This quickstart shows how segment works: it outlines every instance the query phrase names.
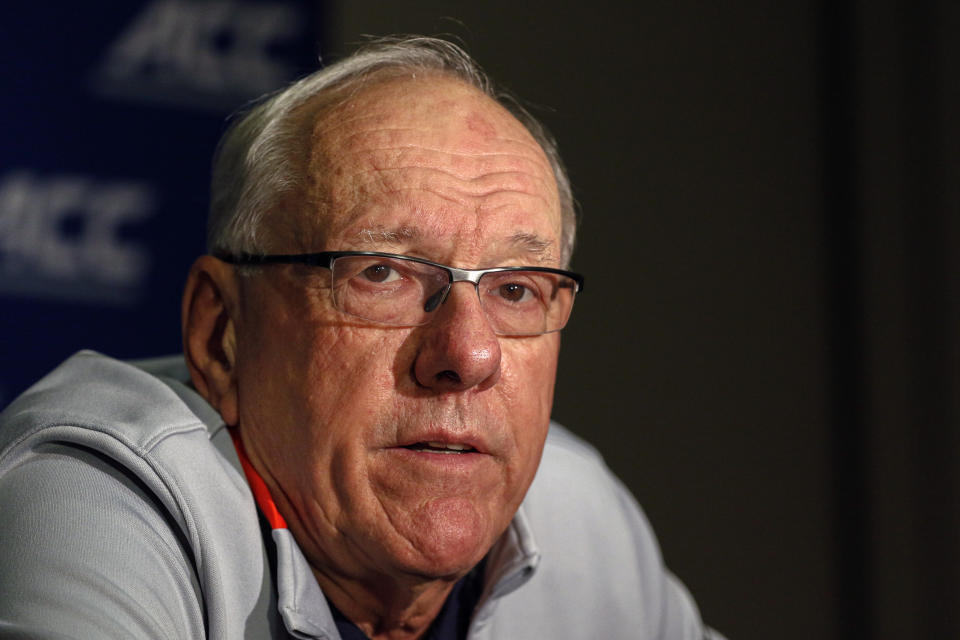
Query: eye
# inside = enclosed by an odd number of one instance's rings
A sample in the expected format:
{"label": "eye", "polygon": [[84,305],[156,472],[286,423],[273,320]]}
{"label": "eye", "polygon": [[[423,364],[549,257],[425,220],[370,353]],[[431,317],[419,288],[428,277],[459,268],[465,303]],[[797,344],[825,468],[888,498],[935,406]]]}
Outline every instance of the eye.
{"label": "eye", "polygon": [[504,300],[515,303],[522,302],[529,300],[533,295],[530,289],[523,285],[516,283],[506,283],[498,286],[498,293]]}
{"label": "eye", "polygon": [[362,272],[363,276],[369,281],[379,283],[391,282],[400,278],[400,274],[390,266],[385,264],[375,264],[365,268]]}

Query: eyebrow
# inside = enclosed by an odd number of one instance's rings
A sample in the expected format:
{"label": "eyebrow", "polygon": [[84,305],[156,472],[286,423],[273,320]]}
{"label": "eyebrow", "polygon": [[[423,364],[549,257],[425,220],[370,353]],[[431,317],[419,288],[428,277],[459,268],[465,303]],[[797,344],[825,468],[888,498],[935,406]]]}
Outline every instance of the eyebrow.
{"label": "eyebrow", "polygon": [[545,262],[553,259],[553,253],[552,249],[553,243],[535,234],[524,232],[517,232],[511,238],[512,244],[520,246],[528,253],[533,254],[541,262]]}
{"label": "eyebrow", "polygon": [[421,232],[417,228],[406,226],[402,226],[394,229],[389,229],[380,227],[376,228],[365,228],[360,230],[357,234],[358,240],[363,244],[368,245],[391,244],[396,245],[406,241],[417,240],[422,236]]}
{"label": "eyebrow", "polygon": [[[398,245],[421,239],[424,235],[418,227],[404,226],[393,228],[380,227],[360,229],[357,233],[357,240],[364,245]],[[513,234],[509,239],[510,244],[518,248],[524,253],[532,256],[540,263],[549,262],[554,259],[553,243],[534,233],[520,231]]]}

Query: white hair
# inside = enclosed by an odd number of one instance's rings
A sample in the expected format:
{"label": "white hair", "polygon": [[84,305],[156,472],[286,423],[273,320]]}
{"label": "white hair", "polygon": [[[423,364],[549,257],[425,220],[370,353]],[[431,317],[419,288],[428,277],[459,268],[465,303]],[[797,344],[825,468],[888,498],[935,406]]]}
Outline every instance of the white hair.
{"label": "white hair", "polygon": [[342,96],[341,89],[358,88],[389,75],[430,72],[448,75],[476,88],[500,104],[522,123],[542,148],[552,168],[559,194],[562,218],[561,263],[567,266],[572,254],[576,228],[576,212],[568,178],[553,137],[515,98],[497,88],[472,58],[459,47],[445,40],[418,36],[380,39],[367,44],[349,57],[313,73],[270,96],[236,119],[221,139],[214,157],[207,237],[208,251],[238,254],[267,252],[268,234],[263,227],[264,217],[286,196],[295,194],[305,177],[302,162],[305,141],[300,120],[292,115],[297,108],[326,96],[332,99]]}

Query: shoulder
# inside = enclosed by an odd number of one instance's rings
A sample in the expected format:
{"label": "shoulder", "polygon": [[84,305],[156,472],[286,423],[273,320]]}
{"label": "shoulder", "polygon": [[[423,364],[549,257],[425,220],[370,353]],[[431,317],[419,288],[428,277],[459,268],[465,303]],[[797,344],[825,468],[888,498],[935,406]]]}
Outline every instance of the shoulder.
{"label": "shoulder", "polygon": [[[601,455],[594,447],[559,424],[552,423],[537,474],[524,504],[528,516],[545,523],[556,524],[556,519],[602,520],[605,527],[616,524],[640,538],[657,561],[659,557],[652,531],[641,509],[627,489],[606,465]],[[538,530],[538,539],[542,536]]]}
{"label": "shoulder", "polygon": [[[212,638],[217,627],[231,635],[258,597],[264,570],[260,560],[262,544],[256,512],[246,484],[229,457],[233,450],[219,450],[211,440],[228,439],[216,412],[182,382],[88,351],[75,355],[13,402],[0,416],[0,512],[4,512],[4,540],[18,541],[4,549],[0,564],[21,566],[24,573],[9,575],[3,583],[25,598],[32,590],[58,602],[50,592],[56,580],[43,578],[61,573],[79,578],[79,585],[66,579],[60,583],[85,592],[77,597],[103,602],[92,609],[101,618],[151,585],[138,583],[156,573],[156,588],[148,593],[164,599],[174,616],[190,621],[176,602],[195,601],[201,591]],[[48,568],[34,579],[28,576],[34,566]],[[23,600],[10,600],[8,606],[28,610]],[[191,637],[193,633],[180,628],[175,637]],[[21,575],[28,583],[12,581],[13,575]],[[77,608],[64,600],[64,606],[75,613]]]}
{"label": "shoulder", "polygon": [[565,466],[575,468],[581,473],[585,472],[589,475],[598,474],[604,476],[609,475],[602,457],[598,450],[586,441],[558,423],[551,422],[544,448],[544,452],[541,467]]}
{"label": "shoulder", "polygon": [[642,566],[648,574],[655,574],[663,563],[653,531],[642,510],[628,490],[606,465],[602,457],[595,448],[559,424],[553,423],[545,445],[541,464],[523,506],[539,545],[546,552],[555,548],[567,550],[571,543],[587,545],[591,549],[600,541],[605,550],[589,562],[602,563],[612,555],[617,555],[616,564],[621,570],[611,574],[626,577],[631,574],[622,570],[625,561]]}
{"label": "shoulder", "polygon": [[146,486],[118,462],[96,450],[49,441],[38,446],[0,477],[0,539],[5,540],[0,549],[0,626],[13,628],[30,637],[45,637],[56,632],[66,637],[136,638],[157,637],[202,637],[204,628],[202,596],[197,573],[193,570],[192,551],[180,529],[169,522],[169,515]]}
{"label": "shoulder", "polygon": [[135,366],[89,351],[81,351],[67,360],[13,401],[0,416],[3,426],[0,436],[0,456],[24,439],[39,431],[62,425],[73,425],[86,429],[91,437],[100,434],[120,440],[132,449],[140,451],[148,449],[164,436],[204,428],[204,424],[178,397],[171,387],[159,378]]}
{"label": "shoulder", "polygon": [[704,632],[695,605],[683,586],[665,569],[654,532],[636,500],[607,466],[595,448],[555,422],[546,441],[540,468],[521,508],[540,552],[539,564],[530,581],[499,604],[502,621],[509,617],[511,626],[530,625],[530,633],[551,629],[552,637],[659,638],[701,638]]}
{"label": "shoulder", "polygon": [[101,454],[145,486],[182,528],[192,533],[200,529],[209,517],[199,520],[195,517],[198,510],[227,501],[233,506],[250,501],[248,489],[233,460],[211,443],[211,439],[229,441],[222,422],[214,410],[184,384],[169,378],[162,378],[128,363],[87,351],[74,355],[12,402],[0,415],[0,478],[40,454],[46,445],[56,443]]}

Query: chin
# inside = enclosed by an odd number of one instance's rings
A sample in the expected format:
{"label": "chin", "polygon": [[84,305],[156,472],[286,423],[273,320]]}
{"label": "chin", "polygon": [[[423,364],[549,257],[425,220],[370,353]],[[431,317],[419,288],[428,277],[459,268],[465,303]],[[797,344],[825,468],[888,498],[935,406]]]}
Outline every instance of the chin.
{"label": "chin", "polygon": [[433,579],[444,578],[459,578],[480,562],[500,533],[487,518],[483,517],[475,505],[464,500],[447,499],[431,501],[410,514],[408,523],[414,527],[406,537],[410,544],[406,567],[409,573]]}

